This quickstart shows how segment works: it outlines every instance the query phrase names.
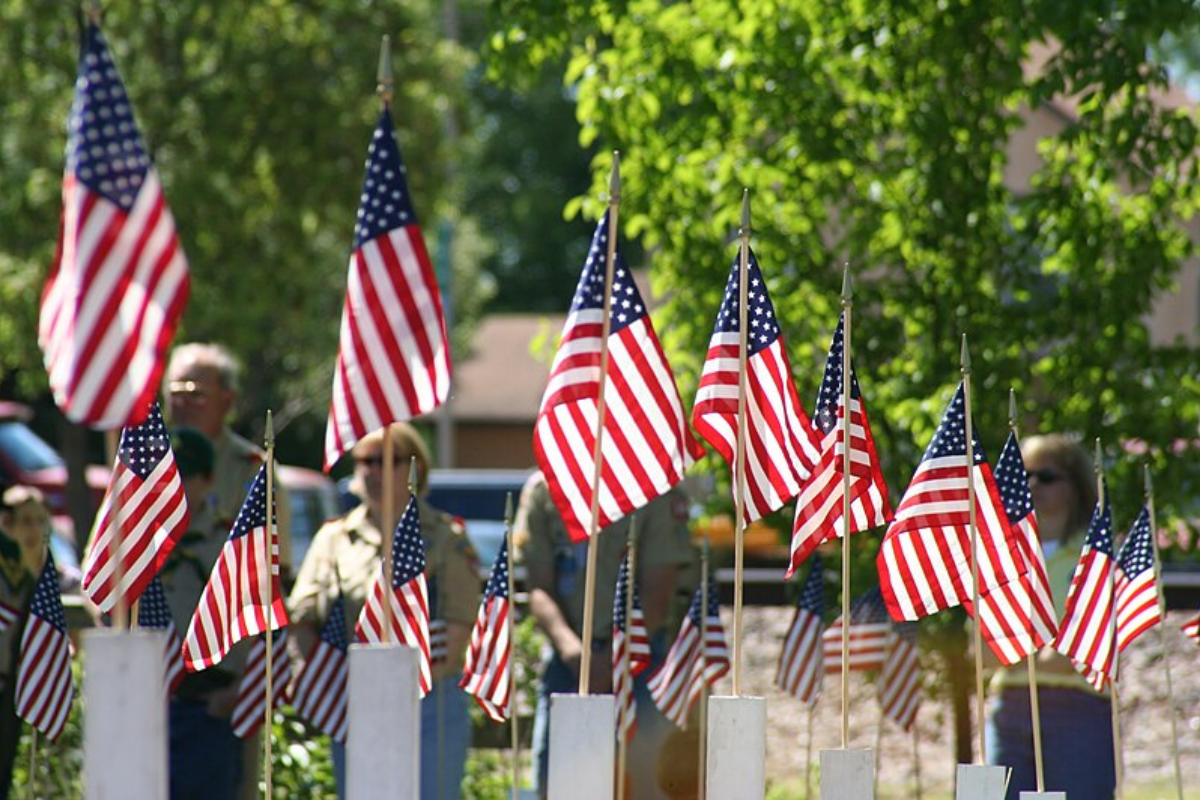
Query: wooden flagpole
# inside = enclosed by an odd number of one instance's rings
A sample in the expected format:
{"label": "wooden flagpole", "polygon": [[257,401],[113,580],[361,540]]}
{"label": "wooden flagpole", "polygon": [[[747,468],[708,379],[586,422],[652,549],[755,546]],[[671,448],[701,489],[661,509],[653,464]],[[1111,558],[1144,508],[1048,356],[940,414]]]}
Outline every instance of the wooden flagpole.
{"label": "wooden flagpole", "polygon": [[[384,426],[381,455],[382,479],[381,518],[379,522],[383,544],[382,562],[384,581],[383,624],[383,644],[392,643],[393,613],[391,597],[394,576],[393,555],[394,530],[397,523],[395,512],[394,473],[394,442],[390,436],[390,423]],[[393,96],[394,81],[390,49],[390,36],[383,35],[377,74],[377,93],[384,108],[389,107]]]}
{"label": "wooden flagpole", "polygon": [[[735,553],[732,691],[735,697],[741,697],[742,640],[742,609],[743,601],[745,508],[747,413],[748,313],[747,307],[749,255],[751,231],[749,189],[745,188],[743,194],[740,223],[738,234],[740,242],[739,253],[738,327],[739,375],[737,405],[737,424],[734,478],[735,512]],[[702,601],[707,604],[707,597]]]}
{"label": "wooden flagpole", "polygon": [[842,584],[841,691],[842,711],[841,718],[842,750],[849,747],[849,679],[850,582],[851,466],[851,326],[853,304],[850,272],[847,264],[844,270],[841,298],[843,313],[842,396],[842,442],[843,446],[842,479],[843,500],[842,533]]}
{"label": "wooden flagpole", "polygon": [[[1113,542],[1113,564],[1109,571],[1110,606],[1111,610],[1109,627],[1112,652],[1112,671],[1109,677],[1109,681],[1112,715],[1112,726],[1116,785],[1115,797],[1119,800],[1123,797],[1122,755],[1120,725],[1120,711],[1117,678],[1119,674],[1119,650],[1117,640],[1117,626],[1116,622],[1117,610],[1115,580],[1116,567],[1115,562],[1116,546]],[[1097,483],[1098,508],[1103,509],[1107,501],[1103,465],[1103,455],[1100,437],[1095,439],[1095,460],[1094,467]]]}
{"label": "wooden flagpole", "polygon": [[[1044,775],[1044,767],[1040,721],[1040,711],[1036,664],[1037,652],[1032,652],[1026,658],[1028,674],[1030,698],[1037,793],[1045,792]],[[1019,447],[1019,440],[1015,391],[1010,388],[1009,401],[1008,421],[1010,430]]]}
{"label": "wooden flagpole", "polygon": [[266,496],[265,559],[267,566],[265,596],[267,600],[265,642],[265,717],[263,730],[264,756],[265,798],[272,798],[272,745],[273,689],[273,594],[277,564],[274,557],[275,543],[274,487],[273,483],[274,461],[274,432],[272,411],[267,410],[265,436]]}
{"label": "wooden flagpole", "polygon": [[707,716],[708,686],[706,678],[707,658],[707,627],[709,584],[709,539],[705,531],[701,552],[701,572],[700,651],[699,656],[701,681],[698,717],[698,767],[697,800],[705,800],[707,787],[706,783],[707,733],[708,723]]}
{"label": "wooden flagpole", "polygon": [[1148,463],[1144,468],[1144,486],[1149,519],[1157,600],[1161,620],[1159,627],[1165,670],[1172,738],[1172,750],[1175,780],[1179,800],[1183,800],[1183,785],[1180,762],[1175,700],[1174,698],[1170,663],[1171,639],[1167,634],[1166,617],[1166,607],[1162,583],[1162,571],[1159,551],[1157,543],[1156,512],[1150,469]]}
{"label": "wooden flagpole", "polygon": [[962,337],[961,370],[964,392],[964,411],[970,534],[971,546],[973,607],[975,611],[974,638],[978,741],[979,749],[976,764],[983,764],[986,760],[985,709],[982,657],[982,627],[980,619],[979,560],[978,532],[974,478],[974,462],[973,431],[971,407],[971,368],[967,336],[964,332]]}
{"label": "wooden flagpole", "polygon": [[805,758],[804,764],[805,782],[805,800],[812,800],[812,764],[813,720],[815,709],[815,700],[808,702],[807,716]]}
{"label": "wooden flagpole", "polygon": [[605,271],[602,330],[600,344],[600,370],[597,393],[597,417],[593,455],[594,459],[591,506],[586,562],[584,607],[579,684],[579,696],[589,695],[594,618],[594,607],[596,556],[597,547],[594,540],[598,534],[599,497],[602,474],[603,433],[607,408],[606,391],[609,356],[609,338],[611,331],[611,313],[612,291],[620,199],[619,152],[614,151],[610,177],[608,205],[609,209]]}
{"label": "wooden flagpole", "polygon": [[912,732],[912,738],[913,762],[915,786],[915,794],[916,800],[922,800],[923,793],[922,788],[920,765],[919,744],[919,727],[914,720]]}
{"label": "wooden flagpole", "polygon": [[[445,712],[444,691],[433,681],[431,664],[431,690],[436,692],[436,764],[437,774],[436,789],[439,800],[444,797],[445,781]],[[439,614],[445,615],[444,593],[445,595],[444,565],[439,553],[435,561],[435,574],[439,576],[436,587],[436,604]],[[414,455],[410,468],[409,492],[414,498],[417,494],[416,465]],[[448,663],[449,657],[449,629],[444,632],[446,649],[445,658]],[[432,657],[432,640],[430,644]]]}
{"label": "wooden flagpole", "polygon": [[[634,696],[633,678],[631,671],[632,626],[633,600],[636,583],[636,534],[638,519],[636,512],[631,515],[628,533],[628,550],[629,558],[628,579],[624,601],[626,625],[625,640],[620,667],[624,680],[628,682],[630,693]],[[626,776],[628,747],[624,733],[618,726],[617,751],[617,785],[616,800],[626,800]],[[636,696],[633,700],[636,709]],[[616,681],[614,676],[614,694]]]}
{"label": "wooden flagpole", "polygon": [[511,800],[518,800],[520,777],[520,745],[518,725],[518,707],[516,691],[515,626],[515,596],[513,582],[513,499],[511,491],[506,493],[505,516],[505,539],[507,547],[507,593],[509,600],[509,710],[511,741]]}
{"label": "wooden flagpole", "polygon": [[[113,529],[112,546],[113,579],[117,592],[117,599],[112,618],[114,627],[119,631],[135,627],[136,617],[126,602],[123,587],[125,573],[122,555],[122,547],[124,540],[123,528],[121,524],[121,502],[120,493],[116,491],[109,491],[109,499],[112,519],[116,522]],[[118,457],[120,434],[119,430],[106,430],[105,435],[105,447],[107,459],[114,473]]]}

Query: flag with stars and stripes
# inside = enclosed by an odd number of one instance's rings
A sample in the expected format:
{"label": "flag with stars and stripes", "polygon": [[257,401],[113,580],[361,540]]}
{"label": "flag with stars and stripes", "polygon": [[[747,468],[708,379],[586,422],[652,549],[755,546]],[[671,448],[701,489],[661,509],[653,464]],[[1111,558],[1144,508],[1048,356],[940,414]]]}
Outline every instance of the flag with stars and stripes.
{"label": "flag with stars and stripes", "polygon": [[1113,631],[1113,616],[1115,612],[1113,596],[1114,547],[1110,504],[1106,492],[1092,515],[1087,536],[1068,591],[1066,606],[1054,644],[1055,649],[1075,662],[1083,674],[1094,673],[1089,680],[1095,685],[1117,679],[1117,662]]}
{"label": "flag with stars and stripes", "polygon": [[491,570],[473,629],[459,686],[473,696],[490,719],[501,723],[511,715],[512,644],[512,607],[509,594],[508,538],[502,543]]}
{"label": "flag with stars and stripes", "polygon": [[[236,701],[230,720],[233,732],[238,738],[246,739],[254,735],[264,724],[266,712],[265,703],[266,694],[267,654],[266,638],[264,634],[256,637],[251,645],[243,671]],[[287,628],[281,628],[272,634],[271,685],[272,710],[283,705],[291,679],[290,659],[287,649]]]}
{"label": "flag with stars and stripes", "polygon": [[604,393],[605,414],[603,423],[597,520],[592,519],[595,448],[600,405],[608,224],[607,213],[597,224],[538,413],[534,435],[534,451],[553,500],[573,541],[583,540],[676,485],[700,449],[687,425],[676,383],[632,275],[618,250],[614,257]]}
{"label": "flag with stars and stripes", "polygon": [[185,673],[181,652],[182,643],[170,612],[161,580],[156,574],[148,584],[138,600],[137,626],[142,629],[160,631],[164,633],[164,666],[166,693],[168,698],[175,692],[183,678]]}
{"label": "flag with stars and stripes", "polygon": [[[278,545],[275,534],[274,508],[271,514],[271,531],[267,528],[266,467],[265,463],[259,470],[236,518],[229,537],[214,565],[209,579],[202,593],[185,637],[183,651],[186,668],[190,671],[202,670],[220,662],[236,641],[287,625],[287,617],[280,585]],[[268,561],[268,541],[270,545],[270,556]]]}
{"label": "flag with stars and stripes", "polygon": [[982,637],[1002,663],[1011,665],[1052,642],[1057,631],[1057,616],[1050,589],[1026,470],[1015,435],[1010,434],[997,461],[995,479],[1011,530],[1028,570],[1016,584],[1008,584],[980,594],[980,620]]}
{"label": "flag with stars and stripes", "polygon": [[[977,431],[973,430],[973,463],[968,469],[963,385],[960,383],[897,509],[895,519],[887,529],[877,560],[882,593],[892,617],[897,620],[914,620],[973,599],[969,488],[974,488],[980,594],[1008,585],[1013,593],[1020,592],[1020,577],[1028,571],[1009,526],[1008,519]],[[1017,607],[1028,607],[1024,601],[1016,601]]]}
{"label": "flag with stars and stripes", "polygon": [[[382,562],[357,622],[355,635],[359,642],[374,644],[396,643],[416,648],[419,653],[419,674],[420,696],[424,697],[431,689],[431,669],[428,596],[425,572],[426,562],[416,498],[411,496],[394,532],[392,548],[392,582],[390,590],[386,589],[386,571]],[[390,632],[386,629],[388,612],[385,603],[390,606]]]}
{"label": "flag with stars and stripes", "polygon": [[822,641],[823,617],[825,607],[823,565],[820,555],[816,555],[811,559],[809,572],[800,592],[792,622],[784,641],[774,683],[781,689],[802,702],[813,704],[821,692],[824,669],[824,657]]}
{"label": "flag with stars and stripes", "polygon": [[614,595],[612,645],[613,691],[616,707],[616,727],[618,736],[624,736],[627,745],[636,733],[636,705],[634,695],[634,678],[650,666],[651,658],[648,635],[636,582],[631,580],[629,565],[630,559],[628,550],[619,568]]}
{"label": "flag with stars and stripes", "polygon": [[1200,646],[1200,614],[1185,622],[1181,627],[1181,629],[1187,637],[1192,639]]}
{"label": "flag with stars and stripes", "polygon": [[42,294],[37,334],[55,401],[70,420],[104,430],[134,425],[144,420],[159,387],[166,353],[191,290],[188,268],[160,182],[134,118],[133,108],[99,27],[89,22],[85,29],[69,122],[62,195],[63,205],[56,261]]}
{"label": "flag with stars and stripes", "polygon": [[1116,604],[1118,649],[1121,653],[1142,633],[1162,621],[1162,616],[1159,601],[1149,508],[1143,506],[1131,530],[1119,550],[1116,561]]}
{"label": "flag with stars and stripes", "polygon": [[[845,414],[843,398],[844,312],[832,338],[812,420],[815,435],[819,438],[820,458],[810,479],[804,483],[797,499],[792,535],[791,556],[786,578],[790,576],[819,545],[843,535]],[[850,533],[860,532],[886,524],[892,519],[892,510],[859,384],[852,365],[850,375]]]}
{"label": "flag with stars and stripes", "polygon": [[919,654],[916,646],[917,624],[912,622],[894,623],[888,639],[887,654],[883,664],[878,685],[879,699],[884,715],[895,722],[906,732],[912,729],[921,700],[921,682]]}
{"label": "flag with stars and stripes", "polygon": [[340,594],[331,607],[330,612],[295,684],[291,701],[297,713],[315,727],[339,743],[345,743],[348,724],[348,639],[343,598]]}
{"label": "flag with stars and stripes", "polygon": [[34,590],[28,616],[21,639],[18,659],[14,705],[17,715],[54,742],[62,733],[74,697],[70,660],[70,650],[65,615],[60,592],[58,574],[52,555],[47,551],[44,566]]}
{"label": "flag with stars and stripes", "polygon": [[446,621],[441,614],[441,594],[439,590],[439,580],[437,575],[430,576],[426,575],[426,579],[429,602],[429,625],[430,657],[431,665],[436,665],[446,662],[448,655],[448,630]]}
{"label": "flag with stars and stripes", "polygon": [[[783,337],[757,261],[750,252],[748,264],[746,364],[744,522],[749,523],[777,509],[797,495],[820,461],[819,445],[811,424],[801,406],[794,385]],[[719,452],[736,476],[739,469],[736,459],[738,429],[740,353],[739,286],[740,258],[735,258],[706,355],[693,412],[693,424],[702,437]]]}
{"label": "flag with stars and stripes", "polygon": [[714,684],[730,670],[729,652],[719,614],[718,588],[710,582],[707,603],[703,602],[701,590],[697,589],[677,636],[661,665],[648,679],[650,695],[662,713],[680,728],[684,728],[691,710],[706,688]]}
{"label": "flag with stars and stripes", "polygon": [[364,434],[433,410],[445,400],[449,390],[451,366],[442,299],[413,205],[406,179],[406,170],[396,138],[389,109],[383,108],[369,148],[349,267],[326,434],[324,461],[327,472]]}
{"label": "flag with stars and stripes", "polygon": [[146,419],[142,423],[123,429],[108,490],[98,513],[83,566],[82,592],[104,612],[111,612],[121,599],[128,607],[138,598],[187,529],[189,516],[184,490],[158,403],[154,402]]}
{"label": "flag with stars and stripes", "polygon": [[[892,623],[879,588],[875,587],[854,599],[850,606],[848,669],[854,671],[880,669],[884,664]],[[822,634],[824,668],[825,674],[840,674],[842,667],[843,618],[839,616]]]}

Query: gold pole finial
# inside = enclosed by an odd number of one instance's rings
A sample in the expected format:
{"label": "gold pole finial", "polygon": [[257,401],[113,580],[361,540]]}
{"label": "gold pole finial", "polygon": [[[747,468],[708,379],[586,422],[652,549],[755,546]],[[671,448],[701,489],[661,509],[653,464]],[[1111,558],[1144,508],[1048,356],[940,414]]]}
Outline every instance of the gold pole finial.
{"label": "gold pole finial", "polygon": [[1015,394],[1015,389],[1010,387],[1009,398],[1008,422],[1010,429],[1014,432],[1016,431],[1017,419],[1017,404]]}
{"label": "gold pole finial", "polygon": [[275,436],[273,418],[273,413],[269,408],[267,411],[264,439],[266,448],[273,448],[275,440]]}
{"label": "gold pole finial", "polygon": [[410,495],[416,497],[418,482],[417,467],[417,463],[415,455],[410,457],[410,465],[408,487]]}
{"label": "gold pole finial", "polygon": [[609,181],[609,200],[610,204],[618,203],[620,199],[621,193],[620,165],[620,156],[618,150],[614,150],[612,156],[612,163]]}
{"label": "gold pole finial", "polygon": [[390,103],[393,95],[394,80],[390,44],[390,36],[383,35],[381,43],[379,63],[377,74],[377,92],[385,104]]}
{"label": "gold pole finial", "polygon": [[843,281],[841,293],[842,306],[849,305],[852,299],[852,281],[848,262],[845,262],[843,268]]}
{"label": "gold pole finial", "polygon": [[743,189],[743,196],[740,221],[739,236],[747,239],[751,233],[749,187]]}
{"label": "gold pole finial", "polygon": [[971,370],[971,362],[967,334],[963,332],[962,339],[960,361],[961,369],[964,374],[970,374]]}
{"label": "gold pole finial", "polygon": [[1153,498],[1153,487],[1150,466],[1147,462],[1143,464],[1144,478],[1144,491],[1147,498]]}
{"label": "gold pole finial", "polygon": [[1101,475],[1103,471],[1103,454],[1101,441],[1100,437],[1096,437],[1094,445],[1094,471],[1097,476]]}

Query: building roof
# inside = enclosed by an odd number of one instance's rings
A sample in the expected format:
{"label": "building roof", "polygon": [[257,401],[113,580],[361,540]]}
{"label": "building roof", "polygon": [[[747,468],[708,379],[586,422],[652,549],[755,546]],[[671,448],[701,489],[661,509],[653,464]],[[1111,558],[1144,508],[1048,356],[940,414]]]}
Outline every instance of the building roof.
{"label": "building roof", "polygon": [[452,388],[451,413],[457,422],[484,421],[500,423],[527,424],[535,418],[547,383],[555,346],[565,321],[564,314],[525,313],[521,314],[494,314],[482,318],[472,338],[472,350],[468,356],[456,364]]}

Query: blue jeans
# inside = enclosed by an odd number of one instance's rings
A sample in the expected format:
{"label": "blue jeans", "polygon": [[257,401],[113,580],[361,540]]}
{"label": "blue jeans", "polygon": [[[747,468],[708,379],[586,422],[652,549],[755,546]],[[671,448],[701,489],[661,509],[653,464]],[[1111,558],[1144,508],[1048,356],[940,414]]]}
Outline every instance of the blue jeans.
{"label": "blue jeans", "polygon": [[169,784],[171,800],[235,800],[241,777],[243,742],[234,735],[229,718],[216,718],[209,715],[204,701],[184,701],[173,698],[169,704]]}
{"label": "blue jeans", "polygon": [[[659,751],[663,742],[674,726],[658,709],[649,693],[647,679],[662,662],[666,648],[664,638],[659,635],[651,639],[651,666],[634,680],[634,696],[636,705],[637,727],[634,738],[627,752],[627,768],[635,797],[652,799],[663,797],[657,787],[656,772]],[[543,796],[548,789],[550,706],[550,696],[555,693],[574,693],[578,691],[578,682],[573,671],[551,650],[543,661],[533,733],[533,750],[537,773],[537,788]]]}
{"label": "blue jeans", "polygon": [[[1038,690],[1041,725],[1045,790],[1066,792],[1068,797],[1092,800],[1112,799],[1115,789],[1115,761],[1112,737],[1111,700],[1075,689],[1046,687]],[[1037,791],[1029,689],[1004,689],[993,703],[987,731],[988,763],[1011,767],[1013,771],[1006,800],[1018,800],[1020,791]]]}
{"label": "blue jeans", "polygon": [[[447,800],[460,798],[466,759],[471,737],[469,709],[471,701],[469,695],[457,686],[458,676],[450,675],[435,682],[430,692],[421,702],[421,723],[420,787],[422,800]],[[345,747],[335,742],[332,746],[332,752],[338,796],[345,797]],[[441,702],[442,729],[441,742],[442,746],[441,797],[438,791],[438,713],[439,697]]]}

